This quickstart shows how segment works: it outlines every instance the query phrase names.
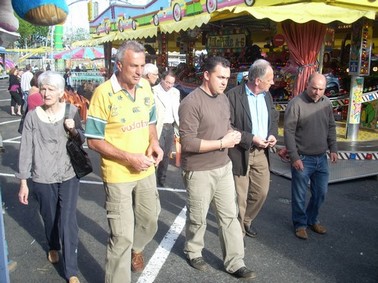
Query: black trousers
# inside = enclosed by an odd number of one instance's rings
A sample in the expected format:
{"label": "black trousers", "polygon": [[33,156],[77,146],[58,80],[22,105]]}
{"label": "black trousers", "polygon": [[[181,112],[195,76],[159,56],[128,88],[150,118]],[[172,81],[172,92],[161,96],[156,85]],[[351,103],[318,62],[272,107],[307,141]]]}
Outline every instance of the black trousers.
{"label": "black trousers", "polygon": [[21,94],[17,91],[10,91],[11,99],[11,106],[15,107],[17,105],[22,106],[23,104],[23,100]]}
{"label": "black trousers", "polygon": [[77,276],[78,272],[77,256],[78,240],[78,228],[76,214],[76,210],[79,191],[79,180],[75,175],[75,177],[61,183],[45,184],[33,182],[33,190],[39,203],[41,215],[44,223],[45,233],[49,250],[60,250],[62,245],[62,251],[65,276],[68,280],[70,276]]}
{"label": "black trousers", "polygon": [[174,139],[174,129],[172,124],[163,124],[162,132],[160,137],[159,140],[159,144],[163,151],[164,151],[164,155],[162,160],[159,164],[157,170],[157,174],[156,172],[157,178],[158,186],[164,184],[169,163],[169,155],[172,149],[172,147]]}

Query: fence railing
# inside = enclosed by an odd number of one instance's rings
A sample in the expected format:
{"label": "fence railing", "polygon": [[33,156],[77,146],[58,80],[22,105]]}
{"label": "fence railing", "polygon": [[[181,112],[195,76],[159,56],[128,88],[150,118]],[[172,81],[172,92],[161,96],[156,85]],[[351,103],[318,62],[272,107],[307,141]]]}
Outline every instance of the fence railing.
{"label": "fence railing", "polygon": [[[88,72],[71,72],[71,80],[73,85],[71,86],[74,87],[76,91],[77,89],[77,88],[85,82],[91,82],[92,84],[96,86],[104,82],[105,78],[102,73],[94,71],[90,71]],[[64,74],[65,73],[61,74],[64,75]]]}

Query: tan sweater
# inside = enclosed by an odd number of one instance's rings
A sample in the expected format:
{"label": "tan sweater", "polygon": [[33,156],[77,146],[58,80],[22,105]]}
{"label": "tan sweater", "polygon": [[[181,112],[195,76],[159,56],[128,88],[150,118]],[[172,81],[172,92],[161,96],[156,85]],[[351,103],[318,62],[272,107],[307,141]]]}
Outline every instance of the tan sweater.
{"label": "tan sweater", "polygon": [[230,120],[230,108],[228,98],[223,94],[214,97],[207,94],[200,88],[197,88],[182,100],[179,108],[180,130],[180,135],[182,147],[182,169],[189,171],[200,171],[216,169],[224,166],[230,161],[227,150],[218,150],[207,152],[199,153],[201,140],[214,140],[221,139],[231,129]]}

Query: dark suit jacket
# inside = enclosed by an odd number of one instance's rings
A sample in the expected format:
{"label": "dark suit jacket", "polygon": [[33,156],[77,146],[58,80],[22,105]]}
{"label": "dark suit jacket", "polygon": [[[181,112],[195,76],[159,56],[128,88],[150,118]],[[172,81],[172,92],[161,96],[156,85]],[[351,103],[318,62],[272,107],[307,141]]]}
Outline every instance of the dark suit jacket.
{"label": "dark suit jacket", "polygon": [[[252,141],[253,137],[252,132],[252,123],[251,114],[245,89],[245,83],[230,89],[226,94],[230,101],[231,119],[231,124],[233,128],[241,132],[241,142],[233,148],[229,148],[228,151],[229,156],[233,164],[233,174],[238,176],[242,175],[245,176],[247,171],[250,149],[253,145]],[[274,106],[271,94],[268,92],[265,97],[268,113],[268,135],[274,135],[277,139],[278,131],[278,115],[279,115]],[[268,158],[269,151],[268,149],[264,151]]]}

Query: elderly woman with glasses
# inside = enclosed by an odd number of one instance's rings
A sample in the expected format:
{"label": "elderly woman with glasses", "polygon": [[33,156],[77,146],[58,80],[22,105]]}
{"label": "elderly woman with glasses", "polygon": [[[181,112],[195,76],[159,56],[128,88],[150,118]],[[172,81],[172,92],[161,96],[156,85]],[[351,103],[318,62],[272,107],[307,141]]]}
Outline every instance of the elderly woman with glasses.
{"label": "elderly woman with glasses", "polygon": [[18,195],[20,203],[27,205],[29,197],[28,177],[32,179],[32,188],[40,207],[40,213],[42,217],[48,245],[47,260],[53,264],[59,263],[59,251],[62,246],[62,252],[65,278],[71,283],[79,282],[78,275],[77,253],[78,245],[78,228],[76,214],[76,209],[79,191],[79,180],[75,173],[66,149],[67,134],[81,143],[85,141],[80,117],[77,108],[69,104],[69,110],[66,116],[66,103],[61,101],[64,94],[65,82],[63,77],[57,72],[47,71],[39,75],[38,82],[39,89],[43,99],[43,105],[38,107],[26,114],[21,141],[19,156],[19,170],[16,177],[20,179],[20,187]]}

